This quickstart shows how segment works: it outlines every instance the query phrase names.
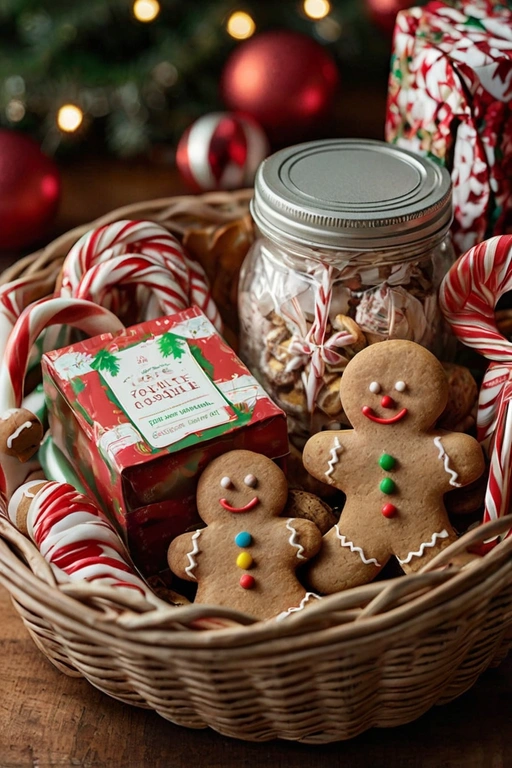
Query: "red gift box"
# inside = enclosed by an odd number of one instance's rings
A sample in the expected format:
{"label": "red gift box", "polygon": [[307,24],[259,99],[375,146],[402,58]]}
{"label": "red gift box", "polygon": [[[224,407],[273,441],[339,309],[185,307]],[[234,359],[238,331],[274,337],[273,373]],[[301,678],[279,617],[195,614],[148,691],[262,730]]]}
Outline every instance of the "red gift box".
{"label": "red gift box", "polygon": [[276,459],[289,453],[286,416],[273,402],[199,309],[192,308],[171,316],[146,322],[116,334],[104,334],[46,354],[42,358],[43,380],[53,440],[72,464],[83,482],[120,529],[136,564],[147,577],[166,568],[166,552],[171,539],[200,522],[195,505],[195,490],[199,473],[215,457],[234,448],[252,450]]}
{"label": "red gift box", "polygon": [[404,148],[424,154],[445,165],[452,174],[454,211],[453,236],[458,251],[462,253],[488,237],[512,231],[512,8],[495,0],[461,0],[454,5],[433,0],[422,7],[411,8],[398,14],[394,34],[386,122],[386,140]]}

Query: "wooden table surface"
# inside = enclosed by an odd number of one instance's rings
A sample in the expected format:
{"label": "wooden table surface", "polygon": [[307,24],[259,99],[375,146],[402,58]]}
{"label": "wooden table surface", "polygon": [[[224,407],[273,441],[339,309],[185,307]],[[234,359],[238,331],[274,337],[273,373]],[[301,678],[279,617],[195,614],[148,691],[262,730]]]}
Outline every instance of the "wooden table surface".
{"label": "wooden table surface", "polygon": [[[512,747],[508,736],[512,713],[512,657],[498,669],[486,672],[472,690],[450,705],[435,708],[414,723],[400,728],[370,731],[353,740],[320,747],[287,742],[249,743],[228,739],[209,730],[195,731],[172,725],[154,713],[122,704],[95,689],[85,680],[66,677],[54,668],[36,648],[11,604],[7,593],[0,588],[0,682],[0,768],[45,768],[49,766],[79,766],[86,768],[161,768],[199,766],[210,768],[243,768],[263,764],[276,768],[283,766],[345,766],[349,768],[384,766],[407,768],[450,766],[497,768],[512,766]],[[55,231],[62,231],[127,203],[181,193],[183,189],[175,173],[165,168],[147,168],[110,162],[87,161],[63,171],[63,200]],[[363,124],[363,135],[378,137],[376,122]],[[15,259],[16,254],[4,254],[0,259],[0,271]]]}
{"label": "wooden table surface", "polygon": [[169,723],[153,712],[122,704],[93,688],[87,681],[63,675],[36,649],[4,590],[0,590],[0,629],[2,640],[0,659],[0,768],[37,768],[77,766],[84,768],[246,768],[250,766],[317,768],[369,768],[387,766],[394,768],[505,768],[512,765],[512,748],[509,737],[512,712],[512,655],[500,668],[487,671],[472,689],[453,703],[433,709],[414,723],[399,728],[371,730],[351,741],[318,746],[281,741],[250,743],[223,737],[210,730],[189,730]]}

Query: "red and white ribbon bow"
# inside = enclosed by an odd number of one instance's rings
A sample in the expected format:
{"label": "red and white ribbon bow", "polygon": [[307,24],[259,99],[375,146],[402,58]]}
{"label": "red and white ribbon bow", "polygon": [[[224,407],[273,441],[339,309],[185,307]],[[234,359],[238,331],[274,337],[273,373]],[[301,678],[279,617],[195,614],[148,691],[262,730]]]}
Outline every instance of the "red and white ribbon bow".
{"label": "red and white ribbon bow", "polygon": [[286,372],[306,367],[309,362],[309,371],[305,376],[305,385],[308,410],[313,411],[317,395],[322,387],[326,364],[334,366],[342,362],[344,357],[338,349],[355,343],[355,337],[347,331],[336,332],[326,339],[326,335],[329,318],[329,312],[332,296],[332,267],[323,266],[321,282],[318,286],[315,297],[314,320],[309,329],[302,309],[297,298],[291,299],[294,312],[292,319],[298,330],[292,335],[288,349],[292,357],[286,366]]}

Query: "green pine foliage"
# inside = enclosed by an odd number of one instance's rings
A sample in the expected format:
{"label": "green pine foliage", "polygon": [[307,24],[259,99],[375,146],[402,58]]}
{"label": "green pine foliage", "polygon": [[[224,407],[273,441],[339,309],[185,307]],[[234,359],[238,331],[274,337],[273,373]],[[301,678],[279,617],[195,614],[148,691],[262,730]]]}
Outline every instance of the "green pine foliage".
{"label": "green pine foliage", "polygon": [[[83,149],[84,144],[92,151],[128,156],[146,152],[156,145],[174,147],[185,129],[200,115],[223,108],[219,93],[220,74],[230,53],[240,43],[232,39],[226,31],[226,21],[234,10],[244,10],[253,16],[258,32],[278,28],[292,29],[310,35],[326,46],[339,62],[343,78],[372,73],[376,66],[385,73],[389,56],[389,42],[370,21],[360,0],[331,0],[332,9],[328,23],[311,21],[303,14],[300,0],[277,3],[270,0],[160,0],[161,11],[151,23],[140,23],[133,15],[133,0],[0,0],[0,125],[27,131],[41,142],[44,150],[51,153]],[[85,114],[82,126],[73,134],[62,133],[55,122],[58,109],[65,103],[77,104]]]}
{"label": "green pine foliage", "polygon": [[107,350],[100,350],[94,357],[93,361],[91,363],[91,367],[100,372],[102,371],[106,371],[114,377],[119,373],[119,364],[117,356]]}
{"label": "green pine foliage", "polygon": [[186,347],[186,341],[178,336],[170,332],[166,332],[159,337],[158,342],[158,346],[161,353],[162,357],[166,358],[171,356],[175,359],[180,359],[186,352],[184,347]]}

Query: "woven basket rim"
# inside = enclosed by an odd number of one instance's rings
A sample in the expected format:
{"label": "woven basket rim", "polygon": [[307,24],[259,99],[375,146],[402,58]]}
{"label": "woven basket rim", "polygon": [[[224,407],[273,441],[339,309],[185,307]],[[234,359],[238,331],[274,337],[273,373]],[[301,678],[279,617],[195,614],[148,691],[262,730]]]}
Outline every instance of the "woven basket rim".
{"label": "woven basket rim", "polygon": [[[209,726],[228,736],[257,741],[279,738],[321,743],[350,738],[375,725],[402,725],[421,715],[435,703],[443,703],[466,691],[484,669],[503,660],[512,639],[512,536],[505,537],[495,548],[461,568],[449,564],[454,555],[505,534],[512,528],[512,515],[473,528],[427,563],[421,571],[385,581],[377,581],[314,601],[303,611],[293,613],[283,620],[261,621],[229,609],[200,605],[172,606],[155,595],[142,598],[137,592],[58,577],[33,543],[0,514],[0,578],[36,645],[62,673],[81,676],[115,699],[149,708],[179,725],[194,728]],[[40,292],[51,291],[70,246],[89,229],[127,218],[154,221],[180,237],[192,226],[206,235],[247,216],[252,189],[171,197],[126,206],[63,234],[0,274],[0,285],[30,275]],[[412,692],[401,667],[404,658],[415,686]]]}
{"label": "woven basket rim", "polygon": [[[512,537],[506,538],[483,557],[462,568],[437,569],[435,561],[421,572],[357,587],[323,598],[307,609],[287,617],[282,621],[270,620],[262,622],[233,610],[201,605],[173,606],[160,601],[153,610],[140,613],[133,607],[126,607],[117,589],[81,583],[58,584],[49,566],[32,542],[27,539],[6,519],[0,517],[0,580],[16,600],[16,574],[24,585],[26,597],[31,597],[42,612],[48,611],[58,624],[59,616],[67,622],[80,615],[83,625],[94,627],[112,638],[128,638],[135,644],[143,637],[158,645],[199,648],[255,646],[263,642],[309,636],[328,627],[338,640],[357,641],[402,627],[408,622],[427,619],[429,614],[445,613],[447,605],[477,589],[487,590],[491,582],[510,581],[512,573]],[[470,531],[436,557],[437,564],[446,563],[464,547],[471,546],[508,529],[512,523],[512,514]],[[231,626],[202,629],[194,628],[194,623],[206,619],[217,619],[236,623]]]}

